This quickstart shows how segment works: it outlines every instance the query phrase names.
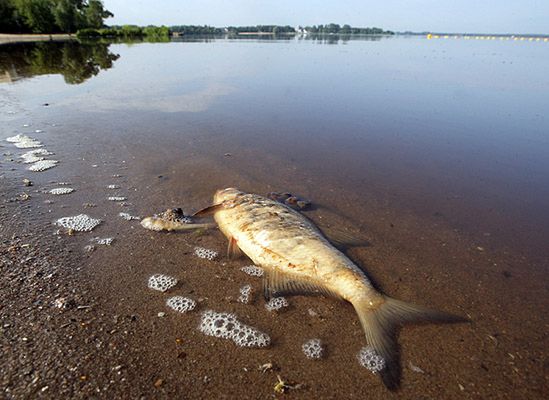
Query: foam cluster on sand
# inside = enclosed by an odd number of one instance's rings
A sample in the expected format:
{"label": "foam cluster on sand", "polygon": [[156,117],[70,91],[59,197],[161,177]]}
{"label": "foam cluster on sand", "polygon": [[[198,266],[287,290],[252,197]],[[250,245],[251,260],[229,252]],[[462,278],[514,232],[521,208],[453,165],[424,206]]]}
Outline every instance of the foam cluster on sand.
{"label": "foam cluster on sand", "polygon": [[194,252],[197,257],[204,259],[213,260],[217,258],[219,252],[201,247],[195,247]]}
{"label": "foam cluster on sand", "polygon": [[161,274],[154,274],[149,278],[148,283],[148,287],[154,290],[158,290],[159,291],[164,292],[175,286],[178,282],[176,278]]}
{"label": "foam cluster on sand", "polygon": [[102,238],[96,237],[92,239],[96,244],[101,245],[105,245],[109,246],[113,243],[114,239],[115,238]]}
{"label": "foam cluster on sand", "polygon": [[5,140],[13,144],[18,148],[26,149],[27,148],[35,148],[42,147],[42,143],[28,136],[19,134],[18,135],[11,137],[10,137]]}
{"label": "foam cluster on sand", "polygon": [[59,188],[50,189],[48,193],[56,195],[62,195],[71,193],[75,190],[73,188],[63,187]]}
{"label": "foam cluster on sand", "polygon": [[237,300],[242,303],[246,304],[250,302],[252,294],[252,286],[248,284],[240,288],[240,295]]}
{"label": "foam cluster on sand", "polygon": [[249,265],[251,266],[246,266],[241,268],[241,271],[251,276],[259,277],[263,276],[264,272],[263,268],[253,265]]}
{"label": "foam cluster on sand", "polygon": [[58,161],[54,160],[40,160],[42,161],[38,161],[31,165],[28,169],[29,171],[38,172],[44,171],[54,167],[58,164]]}
{"label": "foam cluster on sand", "polygon": [[111,196],[106,198],[108,199],[106,200],[118,202],[127,200],[127,198],[122,196]]}
{"label": "foam cluster on sand", "polygon": [[20,156],[25,164],[33,163],[44,160],[44,156],[50,155],[54,154],[44,149],[35,149],[37,150],[32,150],[27,152]]}
{"label": "foam cluster on sand", "polygon": [[363,347],[357,355],[358,360],[361,366],[365,367],[373,373],[376,373],[380,371],[386,366],[385,359],[376,352],[374,348],[367,346],[368,347]]}
{"label": "foam cluster on sand", "polygon": [[284,297],[278,297],[274,298],[271,298],[268,303],[265,304],[265,308],[269,311],[277,311],[281,309],[289,306],[289,304],[286,298]]}
{"label": "foam cluster on sand", "polygon": [[90,231],[102,222],[100,219],[95,219],[85,214],[79,214],[79,215],[61,218],[55,221],[55,225],[68,229],[71,229],[75,231],[82,232]]}
{"label": "foam cluster on sand", "polygon": [[6,138],[5,140],[10,143],[17,143],[23,140],[26,138],[30,139],[28,136],[19,134],[14,136]]}
{"label": "foam cluster on sand", "polygon": [[133,216],[128,213],[122,212],[121,211],[118,215],[122,218],[129,221],[132,220],[139,220],[140,218],[136,216]]}
{"label": "foam cluster on sand", "polygon": [[266,334],[250,326],[244,324],[240,322],[235,314],[225,313],[219,313],[212,310],[208,310],[202,314],[199,330],[206,335],[233,340],[238,346],[245,347],[267,347],[270,343],[270,337]]}
{"label": "foam cluster on sand", "polygon": [[194,310],[196,306],[196,302],[192,299],[181,296],[175,296],[167,299],[166,305],[172,309],[181,313],[185,313],[189,311]]}
{"label": "foam cluster on sand", "polygon": [[324,352],[324,350],[320,339],[311,339],[302,345],[302,350],[306,357],[310,359],[317,359],[321,358]]}

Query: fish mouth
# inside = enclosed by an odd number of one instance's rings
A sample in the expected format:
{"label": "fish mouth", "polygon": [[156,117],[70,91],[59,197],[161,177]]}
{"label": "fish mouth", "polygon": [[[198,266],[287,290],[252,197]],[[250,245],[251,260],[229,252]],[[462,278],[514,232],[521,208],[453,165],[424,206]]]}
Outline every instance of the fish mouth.
{"label": "fish mouth", "polygon": [[217,190],[214,196],[214,204],[218,204],[223,202],[227,200],[233,199],[237,196],[242,193],[241,191],[236,188],[228,188]]}

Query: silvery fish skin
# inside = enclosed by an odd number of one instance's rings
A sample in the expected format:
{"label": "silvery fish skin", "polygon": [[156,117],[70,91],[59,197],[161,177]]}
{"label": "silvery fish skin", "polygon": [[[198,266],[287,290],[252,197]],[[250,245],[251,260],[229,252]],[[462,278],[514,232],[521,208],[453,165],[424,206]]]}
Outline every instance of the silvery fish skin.
{"label": "silvery fish skin", "polygon": [[422,321],[439,322],[464,322],[468,319],[400,301],[384,295],[375,289],[364,272],[330,243],[313,223],[298,212],[283,204],[261,196],[242,192],[234,188],[218,190],[214,196],[213,205],[197,213],[198,216],[213,213],[219,228],[229,240],[229,250],[239,247],[255,264],[265,268],[264,289],[266,297],[294,294],[324,294],[343,299],[351,303],[356,310],[368,343],[384,359],[384,368],[379,372],[383,382],[391,391],[399,388],[401,371],[398,357],[397,330],[402,324]]}
{"label": "silvery fish skin", "polygon": [[362,270],[328,241],[316,226],[297,212],[278,202],[253,194],[242,193],[233,188],[217,192],[214,198],[214,204],[223,203],[224,207],[213,215],[220,230],[229,238],[235,241],[239,248],[257,265],[261,266],[268,271],[272,270],[285,275],[286,280],[292,278],[305,281],[352,303],[366,299],[374,305],[383,300]]}

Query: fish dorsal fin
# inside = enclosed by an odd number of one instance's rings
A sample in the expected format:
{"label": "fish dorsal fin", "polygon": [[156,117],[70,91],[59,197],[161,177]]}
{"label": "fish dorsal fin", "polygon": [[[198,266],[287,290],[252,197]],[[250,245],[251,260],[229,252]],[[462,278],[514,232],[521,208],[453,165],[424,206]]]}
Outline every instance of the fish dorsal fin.
{"label": "fish dorsal fin", "polygon": [[203,217],[215,214],[215,212],[216,212],[224,208],[224,204],[223,203],[219,203],[207,207],[200,210],[196,212],[191,216],[196,217]]}
{"label": "fish dorsal fin", "polygon": [[229,237],[228,240],[227,254],[229,259],[238,258],[243,254],[237,243],[237,240],[233,237]]}
{"label": "fish dorsal fin", "polygon": [[296,274],[283,273],[275,268],[264,268],[263,289],[265,299],[269,300],[273,297],[278,297],[286,295],[322,295],[340,299],[341,297],[336,293],[309,278],[299,276]]}

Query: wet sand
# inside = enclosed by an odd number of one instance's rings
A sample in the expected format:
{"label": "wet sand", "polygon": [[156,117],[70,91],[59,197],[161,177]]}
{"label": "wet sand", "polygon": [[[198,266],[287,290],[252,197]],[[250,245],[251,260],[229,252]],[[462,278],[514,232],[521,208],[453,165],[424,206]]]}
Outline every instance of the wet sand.
{"label": "wet sand", "polygon": [[[232,138],[201,134],[187,134],[184,141],[173,137],[152,138],[125,131],[109,135],[88,121],[85,127],[70,118],[53,128],[45,111],[31,126],[47,132],[34,135],[62,162],[50,171],[31,173],[14,160],[21,152],[2,140],[0,224],[2,232],[2,337],[5,372],[0,383],[4,398],[40,398],[260,398],[283,397],[308,398],[543,398],[548,389],[547,286],[544,257],[529,258],[503,243],[486,242],[445,222],[437,213],[427,216],[388,200],[375,186],[367,198],[332,177],[314,175],[303,163],[293,162],[259,148],[236,146]],[[275,190],[293,192],[311,200],[317,207],[305,214],[321,226],[342,225],[370,243],[368,247],[349,248],[348,253],[369,275],[384,292],[396,298],[471,317],[472,324],[405,327],[400,333],[402,388],[396,393],[387,392],[378,377],[358,365],[356,355],[366,342],[352,306],[325,298],[291,297],[289,308],[277,314],[266,311],[260,293],[261,281],[241,273],[240,267],[251,264],[247,259],[229,260],[224,256],[226,241],[217,230],[204,234],[151,232],[118,217],[120,211],[143,217],[176,206],[190,212],[208,204],[215,189],[232,186],[262,194]],[[270,334],[273,344],[267,349],[240,349],[231,342],[202,335],[197,329],[200,313],[208,309],[234,312],[245,322]],[[67,235],[51,225],[56,218],[83,213],[105,220],[94,232]],[[165,300],[172,295],[185,295],[198,301],[197,311],[181,315],[166,308]],[[177,277],[180,283],[166,294],[147,289],[147,278],[157,272]],[[305,358],[300,345],[310,338],[320,338],[326,345],[326,357],[316,362]],[[213,249],[222,255],[216,262],[199,259],[192,254],[195,245]],[[257,293],[251,305],[237,303],[239,288],[249,282]],[[56,197],[41,191],[59,186],[54,182],[69,182],[76,192]],[[115,238],[112,246],[98,246],[91,254],[83,250],[94,236]],[[281,396],[274,393],[277,375],[300,387]],[[126,207],[105,198],[116,194],[129,198]],[[24,191],[32,196],[28,201],[11,201]],[[15,118],[7,131],[14,131],[23,121]],[[274,369],[261,373],[259,366],[272,362]],[[35,182],[31,188],[22,186],[24,176]],[[66,301],[60,309],[54,301],[61,297]],[[105,188],[109,184],[121,185],[119,191]]]}

